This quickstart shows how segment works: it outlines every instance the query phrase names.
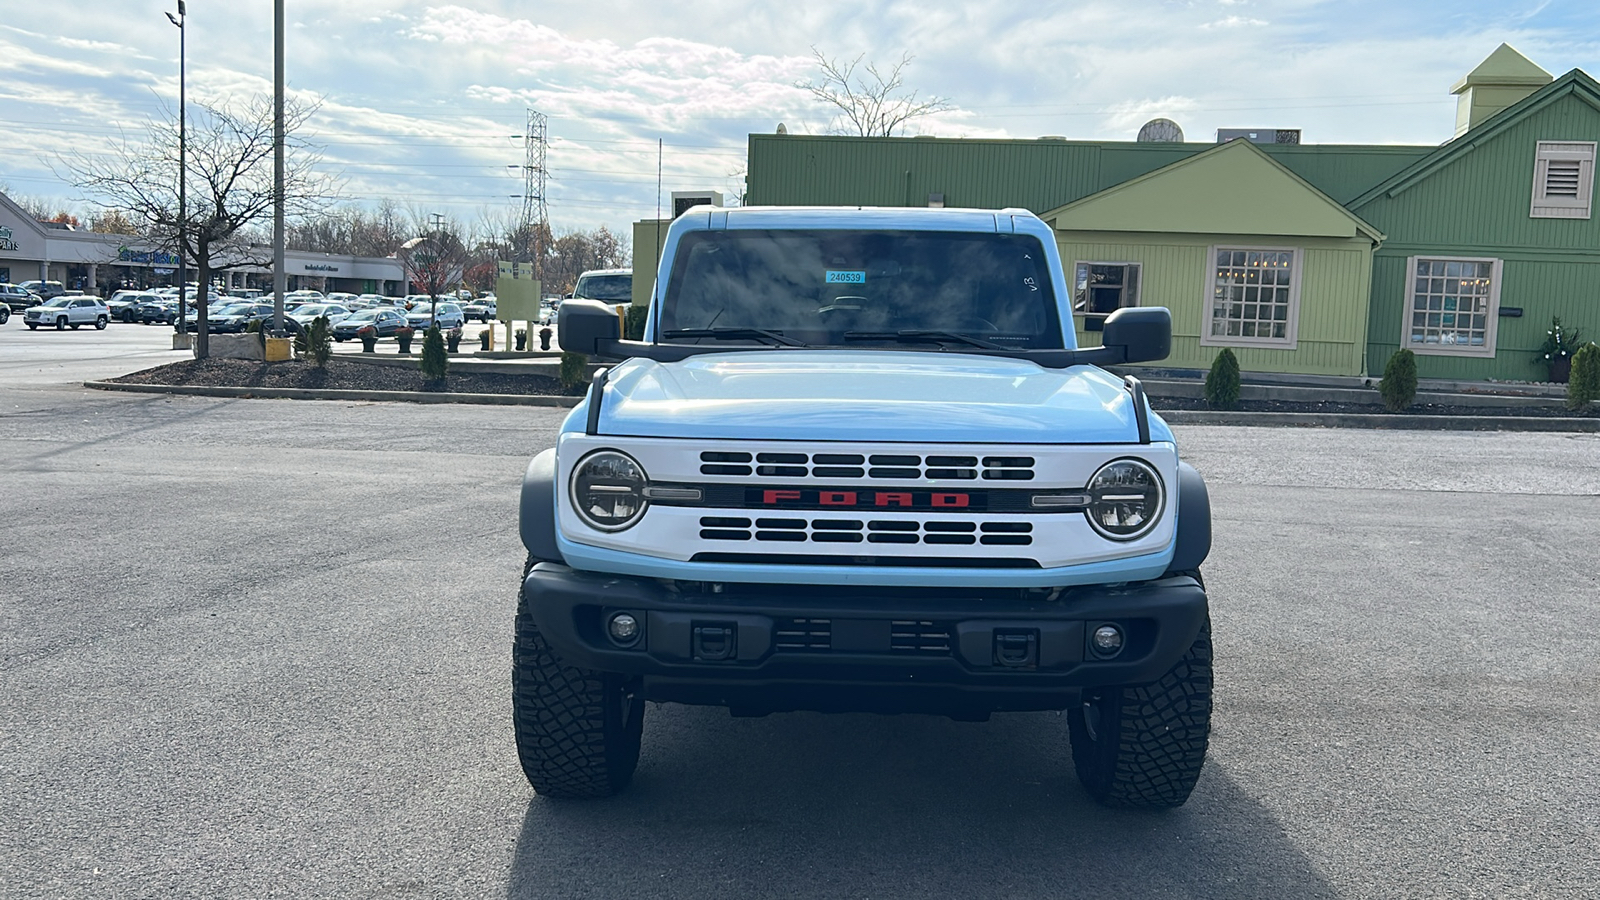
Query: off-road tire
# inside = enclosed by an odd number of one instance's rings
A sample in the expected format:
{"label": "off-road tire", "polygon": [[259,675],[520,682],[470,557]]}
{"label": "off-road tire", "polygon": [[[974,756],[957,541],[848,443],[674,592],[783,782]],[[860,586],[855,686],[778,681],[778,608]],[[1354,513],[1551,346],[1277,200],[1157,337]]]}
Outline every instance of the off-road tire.
{"label": "off-road tire", "polygon": [[1080,781],[1095,800],[1109,807],[1160,809],[1182,806],[1198,781],[1209,740],[1213,679],[1210,623],[1208,618],[1196,639],[1184,656],[1158,680],[1148,685],[1085,689],[1081,705],[1069,713],[1069,732],[1075,768]]}
{"label": "off-road tire", "polygon": [[[530,613],[525,591],[519,589],[512,677],[513,718],[518,755],[527,780],[540,795],[555,798],[596,798],[614,795],[631,781],[640,752],[644,701],[632,695],[631,688],[624,677],[566,665],[544,639]],[[524,569],[524,578],[537,560],[531,557]]]}

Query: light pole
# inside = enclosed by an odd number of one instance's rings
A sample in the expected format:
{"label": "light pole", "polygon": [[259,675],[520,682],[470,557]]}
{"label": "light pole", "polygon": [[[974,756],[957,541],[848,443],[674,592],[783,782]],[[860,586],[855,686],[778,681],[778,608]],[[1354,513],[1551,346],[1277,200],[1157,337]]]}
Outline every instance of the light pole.
{"label": "light pole", "polygon": [[185,293],[187,280],[186,255],[187,220],[186,209],[186,10],[184,0],[177,0],[177,16],[168,11],[165,16],[180,30],[180,104],[179,173],[178,242],[178,316],[176,321],[177,331],[187,336],[186,305]]}

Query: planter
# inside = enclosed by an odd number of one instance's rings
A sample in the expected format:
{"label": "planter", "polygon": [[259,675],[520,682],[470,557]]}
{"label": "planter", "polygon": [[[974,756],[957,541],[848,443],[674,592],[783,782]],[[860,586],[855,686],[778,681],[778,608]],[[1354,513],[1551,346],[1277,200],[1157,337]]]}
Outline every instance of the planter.
{"label": "planter", "polygon": [[490,329],[485,329],[479,336],[480,346],[481,350],[485,352],[491,350],[492,332]]}
{"label": "planter", "polygon": [[369,338],[363,337],[361,340],[363,349],[362,350],[363,353],[375,353],[376,345],[376,338]]}
{"label": "planter", "polygon": [[452,332],[446,335],[446,342],[447,352],[453,354],[459,352],[459,344],[462,336],[457,332]]}
{"label": "planter", "polygon": [[398,346],[399,346],[398,353],[402,355],[409,355],[412,341],[412,338],[397,338]]}
{"label": "planter", "polygon": [[1565,384],[1570,380],[1572,360],[1570,356],[1555,358],[1549,362],[1549,382]]}

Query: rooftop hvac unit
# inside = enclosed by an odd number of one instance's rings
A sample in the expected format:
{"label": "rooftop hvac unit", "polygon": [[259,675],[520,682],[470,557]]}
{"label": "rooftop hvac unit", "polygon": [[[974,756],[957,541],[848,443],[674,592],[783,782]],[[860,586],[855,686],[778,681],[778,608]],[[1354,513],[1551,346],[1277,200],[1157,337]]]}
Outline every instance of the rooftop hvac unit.
{"label": "rooftop hvac unit", "polygon": [[1239,138],[1243,138],[1253,143],[1262,144],[1301,144],[1301,129],[1246,129],[1226,128],[1217,130],[1217,142],[1222,143]]}
{"label": "rooftop hvac unit", "polygon": [[706,205],[717,207],[723,206],[723,196],[721,192],[713,191],[676,191],[671,193],[672,209],[674,219],[695,206]]}

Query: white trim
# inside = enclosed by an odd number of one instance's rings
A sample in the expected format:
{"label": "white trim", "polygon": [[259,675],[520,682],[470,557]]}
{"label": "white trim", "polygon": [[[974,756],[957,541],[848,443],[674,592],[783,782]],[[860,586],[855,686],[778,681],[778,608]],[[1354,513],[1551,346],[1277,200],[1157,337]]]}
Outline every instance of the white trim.
{"label": "white trim", "polygon": [[[1587,219],[1591,216],[1597,141],[1539,141],[1536,147],[1530,218],[1556,218]],[[1577,163],[1577,197],[1547,196],[1549,168],[1552,162]]]}
{"label": "white trim", "polygon": [[[1494,358],[1496,354],[1497,332],[1501,288],[1503,280],[1503,260],[1489,257],[1464,257],[1437,255],[1417,255],[1408,257],[1402,291],[1402,313],[1400,346],[1418,355],[1444,356],[1474,358]],[[1491,263],[1491,269],[1485,327],[1485,342],[1480,348],[1471,345],[1419,344],[1410,340],[1414,287],[1417,275],[1417,264],[1419,260],[1450,262]]]}
{"label": "white trim", "polygon": [[[1270,349],[1296,350],[1298,341],[1297,334],[1304,253],[1303,248],[1297,247],[1231,244],[1216,244],[1208,247],[1205,263],[1199,342],[1201,346],[1232,347],[1254,347]],[[1223,251],[1261,251],[1291,254],[1288,308],[1284,338],[1268,338],[1235,336],[1212,336],[1211,331],[1215,296],[1218,252]]]}

